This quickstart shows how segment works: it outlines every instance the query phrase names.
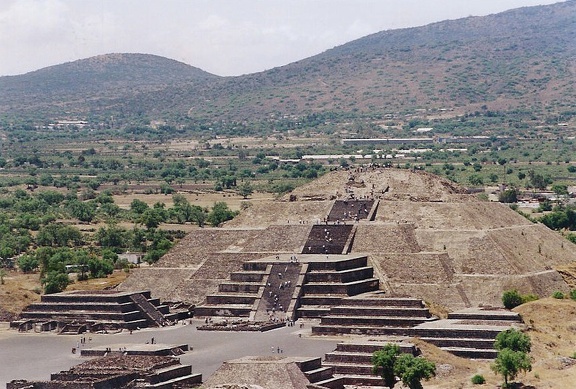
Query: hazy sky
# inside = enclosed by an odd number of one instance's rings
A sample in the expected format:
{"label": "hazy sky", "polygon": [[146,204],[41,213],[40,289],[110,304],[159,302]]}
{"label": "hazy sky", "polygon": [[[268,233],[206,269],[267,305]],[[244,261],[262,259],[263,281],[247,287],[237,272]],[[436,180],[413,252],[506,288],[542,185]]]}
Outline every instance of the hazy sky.
{"label": "hazy sky", "polygon": [[333,47],[378,31],[424,25],[436,21],[491,14],[518,7],[555,3],[559,0],[272,0],[0,0],[0,75],[15,75],[53,65],[106,53],[131,52],[155,54],[178,60],[221,76],[236,75],[256,72],[287,64],[322,52]]}

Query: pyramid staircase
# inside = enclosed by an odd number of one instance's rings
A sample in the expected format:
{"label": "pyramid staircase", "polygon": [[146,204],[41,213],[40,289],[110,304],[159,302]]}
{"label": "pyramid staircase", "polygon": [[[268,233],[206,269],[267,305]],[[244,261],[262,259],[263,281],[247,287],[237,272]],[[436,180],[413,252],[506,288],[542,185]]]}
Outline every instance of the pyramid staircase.
{"label": "pyramid staircase", "polygon": [[350,221],[355,221],[364,219],[368,219],[373,212],[372,211],[375,204],[375,200],[368,200],[354,199],[352,200],[336,200],[333,205],[328,216],[328,221],[334,222],[343,221],[341,222]]}
{"label": "pyramid staircase", "polygon": [[329,225],[313,225],[311,229],[307,240],[302,251],[302,254],[345,254],[347,250],[347,244],[353,232],[354,225],[350,224],[333,224]]}

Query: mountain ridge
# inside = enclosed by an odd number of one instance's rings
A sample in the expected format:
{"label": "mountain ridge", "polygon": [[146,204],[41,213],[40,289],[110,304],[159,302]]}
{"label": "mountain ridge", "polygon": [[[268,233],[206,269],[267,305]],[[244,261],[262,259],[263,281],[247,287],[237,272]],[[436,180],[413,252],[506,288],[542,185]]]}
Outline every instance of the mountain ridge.
{"label": "mountain ridge", "polygon": [[[103,93],[87,87],[82,97],[74,96],[75,89],[62,89],[64,96],[54,102],[54,90],[44,91],[49,97],[27,91],[23,95],[36,97],[35,111],[52,117],[65,109],[77,115],[103,116],[121,113],[128,118],[144,114],[150,118],[161,117],[173,122],[176,117],[208,122],[220,121],[237,122],[267,120],[271,117],[299,116],[335,112],[373,115],[422,109],[449,109],[474,110],[484,107],[491,109],[514,109],[527,107],[541,111],[551,106],[568,106],[574,102],[572,79],[576,70],[576,0],[546,6],[524,7],[497,14],[438,22],[420,27],[381,31],[336,47],[314,56],[266,71],[233,77],[220,77],[187,65],[196,71],[184,77],[179,71],[162,81],[163,71],[142,72],[143,76],[120,79]],[[23,115],[27,115],[26,102],[14,88],[15,98],[0,97],[0,113],[12,110]],[[4,76],[0,81],[0,90],[4,90],[5,80]],[[152,76],[159,78],[148,82],[141,81]],[[57,70],[63,64],[44,69]],[[33,83],[24,77],[18,81]],[[32,73],[41,75],[42,69]]]}

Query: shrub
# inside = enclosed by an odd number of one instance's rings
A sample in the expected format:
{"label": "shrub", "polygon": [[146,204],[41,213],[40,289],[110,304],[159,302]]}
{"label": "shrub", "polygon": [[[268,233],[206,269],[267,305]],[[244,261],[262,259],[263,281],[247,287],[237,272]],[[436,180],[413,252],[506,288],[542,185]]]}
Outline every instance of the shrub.
{"label": "shrub", "polygon": [[479,374],[475,375],[471,378],[472,385],[473,384],[477,385],[481,384],[484,384],[485,382],[485,378],[481,375],[477,375]]}
{"label": "shrub", "polygon": [[505,291],[502,296],[502,301],[505,308],[510,309],[514,308],[520,305],[524,302],[522,297],[518,292],[517,290],[508,290],[510,291]]}
{"label": "shrub", "polygon": [[560,291],[555,291],[552,296],[553,298],[558,299],[563,299],[565,298],[564,293],[563,293]]}
{"label": "shrub", "polygon": [[510,290],[503,293],[502,300],[504,307],[508,309],[512,309],[522,304],[532,301],[538,300],[540,298],[534,294],[530,294],[522,295],[516,290]]}
{"label": "shrub", "polygon": [[576,289],[574,289],[570,291],[570,297],[572,300],[576,300]]}
{"label": "shrub", "polygon": [[523,304],[531,301],[535,301],[539,299],[539,298],[537,295],[533,294],[525,294],[527,295],[522,295]]}

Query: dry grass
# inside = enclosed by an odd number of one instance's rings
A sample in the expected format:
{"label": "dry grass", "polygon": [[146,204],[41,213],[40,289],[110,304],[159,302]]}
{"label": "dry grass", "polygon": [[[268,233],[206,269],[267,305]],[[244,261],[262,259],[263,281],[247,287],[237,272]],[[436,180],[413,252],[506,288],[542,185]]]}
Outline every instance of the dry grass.
{"label": "dry grass", "polygon": [[[576,359],[571,358],[576,351],[576,302],[571,300],[558,300],[551,297],[522,305],[514,310],[521,314],[528,327],[527,333],[532,341],[532,350],[530,354],[532,361],[532,371],[519,376],[516,381],[522,383],[525,388],[552,389],[573,389],[576,381]],[[493,388],[502,383],[502,378],[494,374],[490,369],[490,361],[477,360],[473,361],[455,356],[427,343],[416,339],[412,341],[422,350],[423,356],[437,364],[437,377],[424,384],[425,389],[482,388]],[[486,385],[471,385],[471,377],[476,374],[482,374],[486,380]]]}
{"label": "dry grass", "polygon": [[[235,210],[239,210],[243,202],[256,203],[263,201],[273,200],[273,195],[269,193],[262,193],[258,192],[254,193],[246,199],[232,191],[215,192],[211,191],[198,191],[194,193],[184,192],[180,193],[193,205],[210,208],[217,202],[223,201],[227,203],[230,209]],[[155,194],[127,193],[113,196],[115,202],[120,208],[129,209],[131,202],[135,199],[141,200],[151,206],[158,202],[164,203],[169,208],[173,206],[173,200],[171,195]]]}
{"label": "dry grass", "polygon": [[[17,315],[27,306],[32,303],[39,301],[42,288],[40,280],[39,273],[25,274],[14,270],[10,270],[5,278],[5,283],[0,286],[0,321],[13,319]],[[127,277],[127,273],[121,270],[117,270],[106,278],[90,279],[86,281],[78,282],[69,285],[66,290],[100,290],[113,287],[119,284]]]}
{"label": "dry grass", "polygon": [[9,320],[21,312],[23,308],[32,303],[40,300],[40,296],[41,286],[38,274],[25,274],[15,271],[7,271],[7,275],[4,279],[4,284],[0,285],[0,321]]}

